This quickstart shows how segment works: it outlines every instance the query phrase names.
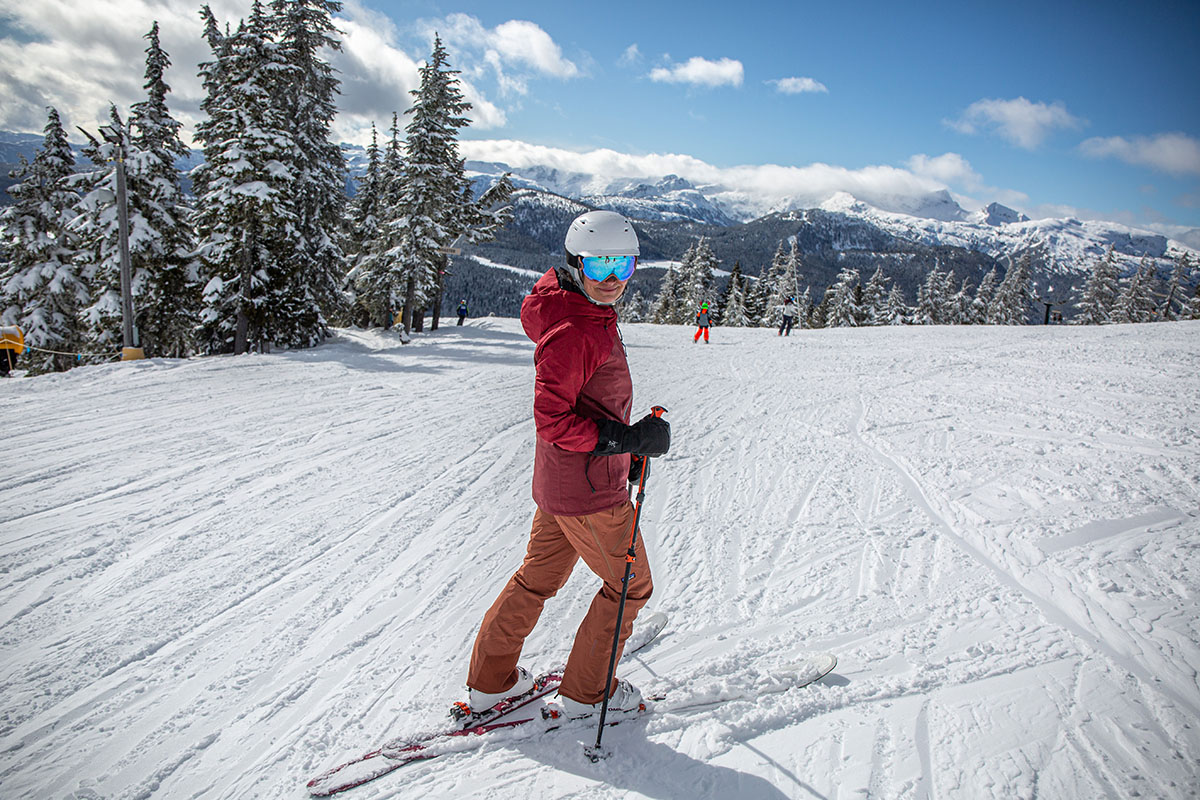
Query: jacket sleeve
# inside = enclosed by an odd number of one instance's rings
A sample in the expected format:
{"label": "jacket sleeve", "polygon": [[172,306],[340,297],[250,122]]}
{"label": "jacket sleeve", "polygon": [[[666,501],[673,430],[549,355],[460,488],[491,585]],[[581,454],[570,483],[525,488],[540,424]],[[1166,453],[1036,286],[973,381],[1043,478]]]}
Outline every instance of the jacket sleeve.
{"label": "jacket sleeve", "polygon": [[535,367],[534,416],[538,435],[544,440],[569,451],[589,452],[595,449],[598,439],[598,429],[595,421],[578,415],[575,411],[575,406],[584,386],[608,355],[595,337],[585,335],[569,324],[563,324],[548,332],[539,344],[535,353]]}

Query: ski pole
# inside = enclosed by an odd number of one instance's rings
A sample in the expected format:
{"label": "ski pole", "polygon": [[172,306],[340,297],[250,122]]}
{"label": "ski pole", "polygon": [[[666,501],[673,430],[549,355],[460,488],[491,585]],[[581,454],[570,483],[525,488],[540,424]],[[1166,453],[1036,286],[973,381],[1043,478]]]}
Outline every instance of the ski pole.
{"label": "ski pole", "polygon": [[[642,504],[645,494],[645,487],[650,468],[650,457],[645,455],[637,492],[632,528],[630,534],[630,545],[626,555],[625,568],[613,642],[597,734],[595,746],[586,752],[589,759],[594,762],[602,757],[601,743],[608,707],[610,690],[615,672],[615,668],[620,639],[620,634],[632,566],[636,558],[636,544]],[[660,406],[653,406],[651,410],[655,417],[660,417],[668,410]]]}

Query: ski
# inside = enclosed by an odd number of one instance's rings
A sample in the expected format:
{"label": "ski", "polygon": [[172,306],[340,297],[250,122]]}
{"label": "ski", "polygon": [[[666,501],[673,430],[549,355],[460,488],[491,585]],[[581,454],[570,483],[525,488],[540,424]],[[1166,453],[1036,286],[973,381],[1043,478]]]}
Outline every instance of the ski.
{"label": "ski", "polygon": [[[518,711],[556,691],[561,680],[561,672],[553,671],[536,676],[533,689],[524,695],[501,703],[486,712],[474,715],[475,719],[463,727],[439,731],[407,741],[393,740],[353,760],[334,767],[309,781],[307,787],[311,795],[319,797],[329,796],[361,785],[387,774],[416,759],[431,757],[417,755],[418,749],[410,749],[417,745],[451,737],[466,737],[473,736],[531,721],[532,717],[501,723],[496,720]],[[409,751],[414,755],[397,758],[395,754]]]}
{"label": "ski", "polygon": [[[322,797],[338,793],[374,780],[413,762],[429,760],[439,756],[473,749],[504,731],[512,731],[511,740],[526,739],[555,730],[571,728],[590,731],[599,721],[593,716],[575,720],[568,719],[556,703],[546,703],[539,708],[512,718],[457,730],[444,731],[408,740],[396,740],[356,760],[332,769],[308,783],[310,795]],[[704,688],[675,702],[668,702],[668,692],[648,696],[637,711],[620,713],[605,720],[608,727],[652,713],[659,714],[684,713],[739,700],[751,700],[805,686],[821,679],[836,667],[837,658],[827,652],[783,667],[751,671],[737,687],[722,686],[712,690]],[[610,755],[609,749],[584,746],[584,755],[594,763]],[[509,711],[506,716],[548,695],[552,689],[527,699]]]}
{"label": "ski", "polygon": [[[561,680],[561,673],[556,670],[537,676],[531,692],[503,703],[483,713],[463,713],[460,703],[451,713],[459,721],[460,727],[404,740],[393,740],[352,760],[331,768],[308,782],[307,787],[311,796],[326,797],[363,785],[414,761],[427,759],[465,747],[455,746],[484,734],[526,724],[539,717],[521,715],[521,718],[504,719],[556,691]],[[626,645],[626,655],[642,650],[655,640],[665,627],[668,619],[663,612],[652,612],[638,618],[638,624]]]}

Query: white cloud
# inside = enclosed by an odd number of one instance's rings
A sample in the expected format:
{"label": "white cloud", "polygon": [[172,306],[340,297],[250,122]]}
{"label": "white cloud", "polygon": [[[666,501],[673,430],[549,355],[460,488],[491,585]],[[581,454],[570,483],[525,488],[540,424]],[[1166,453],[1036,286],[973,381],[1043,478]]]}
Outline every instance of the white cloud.
{"label": "white cloud", "polygon": [[718,167],[693,156],[676,153],[627,154],[609,149],[575,151],[518,141],[493,139],[461,141],[460,150],[467,159],[505,163],[517,169],[532,166],[549,166],[564,172],[593,176],[597,192],[607,183],[621,178],[656,179],[672,174],[681,176],[751,216],[798,207],[817,207],[841,191],[879,208],[900,210],[917,205],[934,193],[946,190],[967,211],[975,211],[994,200],[1034,216],[1038,210],[1030,207],[1028,195],[1020,191],[989,186],[962,156],[951,152],[934,158],[923,154],[911,157],[904,167],[873,165],[855,169],[820,163],[803,166],[786,166],[773,164]]}
{"label": "white cloud", "polygon": [[1085,155],[1095,158],[1114,157],[1133,165],[1146,166],[1156,170],[1176,175],[1200,174],[1200,140],[1175,132],[1146,136],[1139,136],[1128,139],[1123,137],[1091,138],[1081,144],[1080,149]]}
{"label": "white cloud", "polygon": [[1022,96],[1012,100],[986,99],[975,102],[957,119],[945,121],[948,126],[962,133],[973,134],[986,130],[993,130],[1016,145],[1026,149],[1036,149],[1054,129],[1075,129],[1082,126],[1083,121],[1070,114],[1061,102],[1050,104],[1032,102]]}
{"label": "white cloud", "polygon": [[775,85],[778,92],[785,94],[816,93],[828,93],[828,88],[823,84],[810,77],[790,77],[766,82]]}
{"label": "white cloud", "polygon": [[[427,53],[411,57],[399,43],[403,33],[387,15],[368,8],[359,0],[346,0],[341,17],[334,20],[341,33],[343,52],[332,54],[331,62],[342,81],[334,130],[335,140],[364,144],[368,141],[371,123],[388,128],[393,110],[402,113],[412,104],[411,91],[419,87],[419,69]],[[473,107],[468,113],[473,128],[488,129],[503,127],[507,122],[506,112],[490,100],[468,75],[460,74],[458,78],[463,96]],[[402,129],[408,122],[402,117],[400,123]],[[451,67],[458,67],[452,60]]]}
{"label": "white cloud", "polygon": [[564,80],[579,77],[582,73],[579,67],[564,55],[561,48],[546,32],[533,22],[512,19],[493,28],[486,28],[477,17],[455,12],[442,20],[423,21],[422,26],[428,39],[437,33],[454,53],[464,73],[478,77],[490,70],[494,73],[502,94],[528,94],[528,80],[534,76],[547,76]]}
{"label": "white cloud", "polygon": [[923,154],[913,155],[906,163],[907,168],[918,176],[929,178],[949,186],[960,186],[969,191],[976,191],[985,188],[982,176],[973,169],[968,161],[957,153],[946,153],[940,156],[933,157]]}
{"label": "white cloud", "polygon": [[700,57],[692,57],[687,62],[667,67],[654,68],[649,75],[650,79],[657,82],[680,83],[712,87],[728,85],[737,87],[743,85],[744,69],[741,61],[725,58],[713,61]]}
{"label": "white cloud", "polygon": [[617,63],[620,66],[631,66],[641,62],[642,56],[638,45],[635,43],[629,46],[622,54]]}
{"label": "white cloud", "polygon": [[818,163],[800,167],[769,164],[718,167],[689,155],[673,153],[630,154],[604,149],[579,152],[510,140],[469,140],[460,143],[462,152],[468,159],[501,162],[517,168],[543,164],[563,171],[596,175],[602,180],[626,177],[656,179],[669,174],[679,175],[698,185],[715,185],[730,193],[782,208],[792,205],[816,206],[838,192],[847,192],[865,201],[902,197],[921,197],[946,188],[945,183],[904,169],[891,166],[871,166],[853,169]]}
{"label": "white cloud", "polygon": [[[143,84],[145,36],[155,20],[159,21],[161,42],[174,64],[166,76],[173,91],[167,98],[173,114],[191,130],[200,117],[199,102],[203,95],[196,65],[212,57],[204,40],[197,4],[159,0],[93,0],[85,4],[72,0],[38,0],[34,2],[0,0],[0,13],[21,36],[0,39],[0,127],[20,131],[40,131],[46,123],[46,106],[57,107],[72,138],[79,139],[75,126],[91,129],[108,122],[108,103],[116,103],[124,115],[130,104],[144,99]],[[237,0],[214,0],[211,4],[214,13],[224,18],[247,13],[247,7]]]}
{"label": "white cloud", "polygon": [[564,79],[579,76],[579,70],[575,64],[564,57],[561,49],[546,32],[532,22],[517,20],[513,20],[501,24],[494,29],[492,37],[493,47],[506,58],[516,63],[530,66],[542,73]]}
{"label": "white cloud", "polygon": [[[172,113],[182,124],[187,141],[203,116],[198,107],[204,95],[196,65],[213,57],[202,35],[199,5],[179,0],[38,0],[31,2],[0,0],[0,13],[17,35],[0,39],[0,128],[18,131],[40,131],[46,123],[46,106],[57,107],[72,138],[79,139],[75,126],[91,129],[108,122],[108,104],[113,101],[124,113],[132,103],[143,100],[144,37],[155,20],[159,21],[161,42],[173,62],[165,78],[173,90],[167,100]],[[427,50],[411,55],[400,43],[403,34],[386,15],[367,9],[360,0],[347,0],[335,23],[341,32],[342,50],[329,55],[342,83],[333,135],[339,140],[366,144],[372,122],[386,129],[393,111],[403,112],[412,105],[410,91],[419,85],[418,67]],[[484,33],[502,65],[515,64],[531,71],[570,76],[572,68],[545,34],[530,23],[506,23]],[[459,75],[464,96],[474,106],[469,115],[476,130],[506,125],[506,111],[492,102],[468,74]],[[219,22],[234,25],[249,12],[249,0],[207,0]]]}
{"label": "white cloud", "polygon": [[[369,140],[369,130],[372,122],[381,127],[381,139],[386,139],[384,132],[389,126],[392,111],[401,113],[411,105],[410,91],[419,86],[418,61],[397,47],[398,32],[390,19],[366,8],[355,0],[345,4],[345,16],[335,21],[342,34],[342,52],[332,54],[332,65],[338,70],[342,83],[338,102],[339,112],[333,132],[338,140],[365,143]],[[401,129],[407,123],[401,118]]]}

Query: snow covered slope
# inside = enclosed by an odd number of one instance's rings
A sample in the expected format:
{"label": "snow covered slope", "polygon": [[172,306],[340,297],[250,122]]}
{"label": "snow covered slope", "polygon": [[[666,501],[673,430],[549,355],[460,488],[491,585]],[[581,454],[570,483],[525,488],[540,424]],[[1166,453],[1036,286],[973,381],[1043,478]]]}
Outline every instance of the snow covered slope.
{"label": "snow covered slope", "polygon": [[[712,345],[694,345],[683,327],[625,326],[639,414],[656,402],[670,409],[675,445],[651,475],[643,530],[657,589],[649,607],[671,614],[672,625],[621,673],[644,688],[682,696],[731,690],[745,675],[813,651],[835,651],[839,669],[819,684],[773,697],[645,718],[605,733],[616,757],[591,765],[571,732],[503,743],[405,768],[347,798],[520,797],[536,798],[1187,797],[1200,785],[1200,323],[1078,329],[1049,327],[826,330],[778,338],[771,330],[714,330]],[[119,364],[0,383],[0,411],[6,421],[0,479],[0,796],[7,798],[302,798],[308,777],[391,736],[432,726],[458,696],[476,624],[521,557],[532,511],[531,346],[514,319],[484,319],[422,335],[406,348],[378,332],[342,331],[331,344],[297,353]],[[596,583],[582,567],[551,602],[523,658],[535,670],[561,662]]]}

